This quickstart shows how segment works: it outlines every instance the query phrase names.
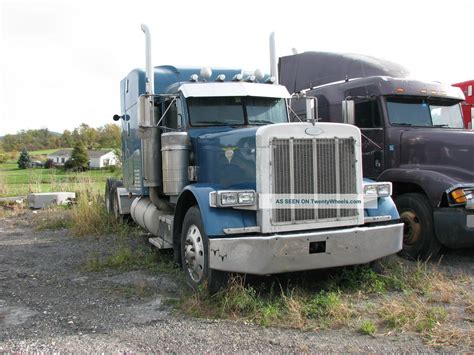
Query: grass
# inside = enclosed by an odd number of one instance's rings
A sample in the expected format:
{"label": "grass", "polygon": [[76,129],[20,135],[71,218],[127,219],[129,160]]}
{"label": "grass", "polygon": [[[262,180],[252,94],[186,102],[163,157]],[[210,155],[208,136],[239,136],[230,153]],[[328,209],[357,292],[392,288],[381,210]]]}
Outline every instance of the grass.
{"label": "grass", "polygon": [[[450,341],[438,329],[449,326],[452,331],[445,334],[452,340],[460,337],[454,334],[456,318],[450,311],[449,305],[459,305],[465,308],[466,314],[471,313],[472,301],[468,295],[462,296],[462,283],[466,275],[448,275],[440,271],[436,264],[414,263],[398,259],[384,263],[385,273],[377,274],[367,266],[360,266],[342,269],[325,277],[310,277],[308,273],[303,278],[290,281],[273,277],[265,279],[247,280],[239,276],[232,278],[227,288],[211,297],[202,290],[189,295],[182,300],[179,307],[184,313],[197,317],[239,319],[245,322],[268,326],[296,328],[304,330],[348,328],[373,337],[377,333],[411,332],[419,334],[428,343],[439,344]],[[464,335],[464,343],[470,339],[469,334]]]}
{"label": "grass", "polygon": [[97,254],[92,255],[87,261],[84,269],[89,272],[95,272],[107,269],[116,269],[124,271],[142,269],[150,269],[156,267],[159,261],[158,254],[152,252],[148,249],[143,247],[133,248],[123,245],[119,245],[110,255],[103,257]]}
{"label": "grass", "polygon": [[370,335],[371,336],[375,336],[375,334],[377,331],[377,326],[370,320],[366,320],[362,322],[359,328],[359,332],[362,334]]}
{"label": "grass", "polygon": [[113,173],[107,170],[91,170],[83,172],[71,172],[60,169],[41,169],[37,168],[25,169],[19,169],[15,163],[0,164],[0,197],[15,196],[23,196],[33,192],[71,191],[81,190],[81,185],[88,185],[88,188],[96,192],[103,191],[105,186],[105,182],[108,177],[117,177],[120,173],[119,169]]}

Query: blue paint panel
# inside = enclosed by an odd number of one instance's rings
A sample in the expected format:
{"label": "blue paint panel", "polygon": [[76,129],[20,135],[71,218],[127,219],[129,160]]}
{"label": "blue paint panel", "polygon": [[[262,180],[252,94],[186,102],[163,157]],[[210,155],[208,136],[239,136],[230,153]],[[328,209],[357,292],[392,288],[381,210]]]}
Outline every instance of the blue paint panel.
{"label": "blue paint panel", "polygon": [[198,184],[189,185],[184,189],[192,192],[198,202],[206,232],[209,237],[224,236],[223,228],[235,228],[256,226],[256,211],[240,210],[229,208],[215,208],[209,206],[209,193],[218,189],[217,185],[202,184],[196,183]]}
{"label": "blue paint panel", "polygon": [[230,129],[218,132],[214,130],[192,129],[189,130],[193,149],[196,155],[196,164],[199,168],[198,178],[198,182],[203,183],[217,184],[220,189],[237,189],[239,188],[256,189],[256,133],[257,127],[250,128]]}
{"label": "blue paint panel", "polygon": [[367,216],[381,216],[390,215],[392,218],[392,220],[400,218],[396,207],[394,202],[391,197],[382,197],[384,198],[379,198],[378,201],[377,209],[366,209],[365,211],[367,212]]}

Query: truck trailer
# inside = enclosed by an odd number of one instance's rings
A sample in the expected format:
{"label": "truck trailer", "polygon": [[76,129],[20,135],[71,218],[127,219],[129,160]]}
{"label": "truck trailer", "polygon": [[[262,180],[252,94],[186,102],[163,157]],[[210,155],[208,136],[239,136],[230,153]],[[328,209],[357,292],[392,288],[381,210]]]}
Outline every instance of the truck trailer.
{"label": "truck trailer", "polygon": [[[181,264],[189,283],[195,287],[204,284],[213,292],[223,285],[229,272],[263,275],[367,263],[398,252],[401,248],[403,227],[391,196],[391,183],[362,181],[361,132],[356,126],[345,124],[304,122],[297,124],[289,122],[287,101],[290,97],[287,89],[275,82],[275,78],[260,71],[247,72],[240,69],[178,68],[170,65],[151,67],[150,36],[147,26],[141,25],[146,37],[146,70],[134,69],[120,82],[121,114],[113,117],[122,123],[123,181],[108,180],[106,188],[107,209],[118,217],[128,215],[150,234],[150,242],[157,247],[173,249],[175,262]],[[359,196],[350,207],[338,199],[335,206],[326,205],[301,209],[292,202],[282,208],[275,208],[267,201],[276,196],[298,197],[302,195]],[[374,208],[368,208],[368,200],[376,203]]]}
{"label": "truck trailer", "polygon": [[454,84],[451,86],[459,87],[463,92],[465,96],[465,101],[461,103],[463,114],[465,128],[470,129],[474,129],[474,94],[473,92],[474,80],[467,81]]}
{"label": "truck trailer", "polygon": [[[437,254],[442,245],[453,248],[474,247],[474,131],[464,129],[460,103],[464,101],[464,96],[460,89],[437,82],[426,82],[409,79],[407,70],[390,62],[362,55],[312,52],[280,57],[279,66],[281,82],[292,92],[303,92],[308,96],[314,96],[318,103],[319,121],[351,123],[362,129],[363,172],[365,177],[380,181],[392,181],[394,198],[402,220],[405,224],[404,233],[403,254],[411,258],[428,258]],[[294,100],[291,106],[295,113],[293,120],[306,117],[305,104]]]}

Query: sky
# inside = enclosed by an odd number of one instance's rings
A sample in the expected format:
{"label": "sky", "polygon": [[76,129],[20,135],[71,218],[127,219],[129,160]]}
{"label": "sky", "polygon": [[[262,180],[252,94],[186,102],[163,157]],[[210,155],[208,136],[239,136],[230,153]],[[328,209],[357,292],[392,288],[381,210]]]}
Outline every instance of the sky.
{"label": "sky", "polygon": [[247,0],[232,1],[194,0],[164,1],[160,0],[104,1],[0,0],[0,136],[24,129],[46,128],[59,132],[76,127],[83,122],[95,128],[111,122],[113,114],[120,113],[119,82],[131,70],[145,65],[144,36],[140,28],[140,23],[146,23],[151,30],[153,64],[158,65],[227,67],[269,71],[268,37],[273,30],[276,34],[277,56],[290,55],[293,47],[300,51],[322,51],[365,54],[393,61],[408,68],[413,78],[451,83],[474,79],[474,49],[472,43],[474,28],[474,0],[429,1],[423,0],[374,1],[370,0],[287,1]]}

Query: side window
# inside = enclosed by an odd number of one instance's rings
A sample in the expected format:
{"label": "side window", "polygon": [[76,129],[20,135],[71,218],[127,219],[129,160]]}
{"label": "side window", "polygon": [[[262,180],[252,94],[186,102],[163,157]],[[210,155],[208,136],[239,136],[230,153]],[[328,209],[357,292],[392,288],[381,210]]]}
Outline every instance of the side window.
{"label": "side window", "polygon": [[374,100],[369,101],[361,102],[355,104],[355,125],[361,128],[375,128],[382,127],[378,103]]}

